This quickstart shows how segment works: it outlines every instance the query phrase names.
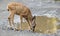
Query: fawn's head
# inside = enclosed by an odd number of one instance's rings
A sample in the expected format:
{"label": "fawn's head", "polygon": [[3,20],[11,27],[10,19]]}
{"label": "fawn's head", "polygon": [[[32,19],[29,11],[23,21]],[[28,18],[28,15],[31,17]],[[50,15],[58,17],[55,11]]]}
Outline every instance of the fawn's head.
{"label": "fawn's head", "polygon": [[31,30],[34,31],[35,31],[36,24],[35,19],[36,21],[36,17],[35,15],[32,19]]}

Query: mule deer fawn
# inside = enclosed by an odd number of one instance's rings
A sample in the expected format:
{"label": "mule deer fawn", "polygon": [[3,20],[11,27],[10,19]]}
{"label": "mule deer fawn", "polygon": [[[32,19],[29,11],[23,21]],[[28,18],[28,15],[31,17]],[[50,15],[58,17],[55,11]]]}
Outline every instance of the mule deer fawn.
{"label": "mule deer fawn", "polygon": [[11,27],[10,27],[11,29],[13,25],[14,27],[14,16],[15,14],[20,16],[21,23],[17,29],[16,27],[16,30],[20,30],[21,28],[22,21],[23,19],[21,18],[25,18],[27,21],[29,25],[29,28],[31,31],[31,27],[33,23],[35,23],[34,21],[32,24],[33,19],[34,20],[32,15],[30,9],[21,3],[13,2],[12,2],[8,4],[7,9],[8,10],[10,14],[8,18],[9,24]]}

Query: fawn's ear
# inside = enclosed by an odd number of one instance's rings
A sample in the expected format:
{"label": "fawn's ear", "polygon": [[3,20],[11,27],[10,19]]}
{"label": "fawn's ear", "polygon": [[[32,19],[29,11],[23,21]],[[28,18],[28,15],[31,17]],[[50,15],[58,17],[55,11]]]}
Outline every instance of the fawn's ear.
{"label": "fawn's ear", "polygon": [[36,17],[37,16],[33,16],[32,20],[34,20]]}

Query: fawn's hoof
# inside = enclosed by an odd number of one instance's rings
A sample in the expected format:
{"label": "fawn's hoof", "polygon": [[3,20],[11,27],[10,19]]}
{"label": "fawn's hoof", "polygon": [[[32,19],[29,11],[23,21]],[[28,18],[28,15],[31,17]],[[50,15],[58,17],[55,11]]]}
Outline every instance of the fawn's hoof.
{"label": "fawn's hoof", "polygon": [[14,27],[9,25],[7,26],[9,30],[14,30]]}
{"label": "fawn's hoof", "polygon": [[14,30],[14,28],[9,28],[12,30]]}
{"label": "fawn's hoof", "polygon": [[14,28],[10,27],[7,28],[10,30],[14,30]]}
{"label": "fawn's hoof", "polygon": [[20,29],[16,28],[15,27],[15,31],[20,31]]}

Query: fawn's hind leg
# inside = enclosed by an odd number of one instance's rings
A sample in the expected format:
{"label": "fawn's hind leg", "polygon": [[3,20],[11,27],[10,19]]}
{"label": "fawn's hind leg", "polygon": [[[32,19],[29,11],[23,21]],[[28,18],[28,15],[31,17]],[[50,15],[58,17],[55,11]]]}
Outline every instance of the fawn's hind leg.
{"label": "fawn's hind leg", "polygon": [[14,14],[12,12],[8,18],[9,24],[10,29],[13,29],[14,23]]}

